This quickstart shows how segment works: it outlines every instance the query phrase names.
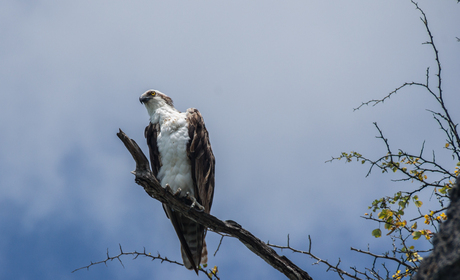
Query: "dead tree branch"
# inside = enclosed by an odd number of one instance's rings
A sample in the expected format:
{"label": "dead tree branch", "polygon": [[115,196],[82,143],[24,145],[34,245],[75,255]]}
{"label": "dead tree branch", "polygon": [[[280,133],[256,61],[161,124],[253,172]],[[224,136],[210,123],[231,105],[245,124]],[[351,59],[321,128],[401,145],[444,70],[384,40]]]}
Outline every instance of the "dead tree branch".
{"label": "dead tree branch", "polygon": [[322,259],[315,255],[311,252],[312,247],[311,243],[311,238],[312,237],[308,236],[309,242],[309,246],[308,251],[304,251],[296,249],[290,246],[290,239],[288,234],[287,240],[287,244],[286,246],[282,246],[268,243],[268,245],[274,248],[285,249],[289,250],[293,252],[307,255],[316,260],[315,264],[323,263],[324,264],[328,267],[327,271],[331,270],[334,271],[338,274],[341,279],[344,279],[343,276],[347,276],[352,279],[359,280],[363,279],[358,277],[359,274],[366,276],[367,278],[365,279],[371,279],[364,273],[355,270],[354,269],[355,273],[350,273],[340,268],[339,267],[341,263],[340,257],[337,264],[335,265],[332,264],[327,260]]}
{"label": "dead tree branch", "polygon": [[[110,261],[118,260],[123,267],[124,267],[123,263],[120,257],[125,256],[134,256],[133,259],[137,259],[140,255],[141,256],[149,258],[153,261],[158,259],[161,263],[166,262],[171,263],[177,265],[184,266],[183,264],[173,260],[168,259],[167,257],[162,257],[158,252],[157,256],[152,255],[146,252],[145,247],[143,252],[136,252],[138,251],[130,252],[124,252],[121,245],[119,245],[120,252],[118,255],[110,256],[107,248],[107,258],[104,260],[96,262],[91,262],[89,265],[81,267],[72,271],[72,273],[80,270],[85,269],[89,270],[90,267],[96,265],[104,263],[107,267],[107,262]],[[214,280],[213,276],[218,280],[220,279],[212,269],[207,271],[200,266],[198,270],[204,273],[210,280]]]}
{"label": "dead tree branch", "polygon": [[135,182],[144,188],[148,195],[157,200],[168,205],[185,216],[203,225],[213,231],[227,234],[240,240],[247,248],[260,257],[273,267],[283,273],[290,279],[300,280],[301,279],[312,279],[307,272],[301,269],[284,256],[280,256],[271,248],[265,243],[240,226],[239,224],[231,220],[223,221],[209,214],[195,210],[188,205],[186,201],[175,197],[174,195],[163,188],[153,175],[149,166],[149,162],[144,154],[135,141],[131,139],[120,129],[117,135],[131,154],[136,163],[136,170],[131,172],[135,175]]}

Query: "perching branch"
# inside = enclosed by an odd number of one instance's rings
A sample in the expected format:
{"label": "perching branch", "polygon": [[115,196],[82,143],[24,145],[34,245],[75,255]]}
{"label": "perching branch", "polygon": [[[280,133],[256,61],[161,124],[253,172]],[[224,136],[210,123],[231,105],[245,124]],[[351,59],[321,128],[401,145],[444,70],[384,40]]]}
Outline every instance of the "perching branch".
{"label": "perching branch", "polygon": [[301,279],[312,279],[306,272],[295,265],[289,259],[284,256],[280,256],[271,248],[265,243],[240,226],[239,224],[231,220],[223,221],[209,214],[195,210],[195,208],[190,208],[190,204],[184,199],[178,198],[163,188],[153,175],[150,169],[148,160],[135,141],[131,139],[121,130],[117,135],[124,144],[133,157],[136,163],[136,170],[131,172],[135,175],[135,182],[143,187],[149,196],[171,207],[176,211],[215,232],[227,234],[238,239],[249,249],[264,260],[273,267],[283,273],[290,279],[300,280]]}

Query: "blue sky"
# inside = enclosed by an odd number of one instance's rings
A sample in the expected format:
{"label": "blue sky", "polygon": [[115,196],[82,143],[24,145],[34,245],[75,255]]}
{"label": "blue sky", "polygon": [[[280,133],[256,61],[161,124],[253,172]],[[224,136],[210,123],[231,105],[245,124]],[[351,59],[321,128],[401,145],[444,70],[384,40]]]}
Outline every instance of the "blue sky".
{"label": "blue sky", "polygon": [[[212,212],[217,218],[234,220],[263,240],[283,245],[289,233],[292,246],[306,250],[311,235],[314,250],[320,257],[336,262],[340,256],[345,268],[353,265],[364,268],[371,260],[349,250],[351,246],[366,249],[368,242],[377,254],[387,250],[388,239],[374,239],[369,232],[377,226],[360,218],[373,199],[409,186],[390,182],[393,177],[376,173],[366,178],[366,166],[325,161],[343,151],[356,150],[372,158],[386,152],[371,122],[377,121],[394,146],[417,152],[425,139],[427,149],[439,149],[444,140],[427,109],[439,109],[427,93],[411,87],[381,105],[352,112],[361,102],[382,97],[404,82],[425,81],[426,68],[435,69],[432,50],[424,43],[428,39],[419,14],[409,1],[140,1],[97,1],[3,1],[0,5],[0,86],[2,91],[0,106],[0,275],[7,279],[204,279],[181,267],[142,259],[123,258],[125,269],[117,261],[72,273],[74,269],[105,258],[107,249],[113,254],[118,253],[118,243],[127,251],[144,250],[180,261],[179,243],[159,203],[149,198],[133,179],[134,162],[115,134],[120,127],[147,152],[143,134],[149,116],[137,98],[148,88],[158,89],[171,97],[180,111],[197,107],[205,118],[216,159],[216,188]],[[449,108],[457,107],[460,69],[459,54],[460,20],[458,3],[447,1],[419,1],[426,13],[440,53],[446,102]],[[218,265],[222,279],[284,279],[283,275],[269,266],[234,239],[226,238],[216,257],[212,256],[219,242],[219,236],[208,232],[209,265]],[[308,257],[282,252],[316,279],[338,279]],[[453,169],[452,159],[442,153],[437,156]],[[460,114],[452,110],[453,119],[460,120]]]}

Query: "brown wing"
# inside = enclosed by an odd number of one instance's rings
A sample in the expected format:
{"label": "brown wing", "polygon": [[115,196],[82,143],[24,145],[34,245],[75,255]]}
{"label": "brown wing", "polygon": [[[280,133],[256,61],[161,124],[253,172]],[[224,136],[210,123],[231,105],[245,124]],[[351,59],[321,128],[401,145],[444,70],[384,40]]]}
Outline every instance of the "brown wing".
{"label": "brown wing", "polygon": [[[171,221],[181,244],[182,257],[184,261],[184,265],[189,269],[194,269],[198,275],[197,264],[199,265],[201,257],[201,251],[203,246],[204,236],[203,237],[204,227],[183,216],[179,213],[174,212],[172,209],[163,203],[163,207],[167,216]],[[161,166],[161,157],[158,150],[157,141],[158,134],[160,130],[159,124],[154,124],[150,123],[146,128],[144,133],[148,143],[152,172],[156,178]],[[193,244],[186,240],[195,240]]]}
{"label": "brown wing", "polygon": [[144,135],[145,136],[147,140],[147,144],[149,148],[150,161],[153,174],[157,179],[157,176],[161,166],[161,159],[158,148],[157,143],[157,137],[160,130],[159,125],[160,124],[155,124],[149,123],[149,125],[145,128]]}
{"label": "brown wing", "polygon": [[205,126],[204,121],[200,113],[197,109],[191,108],[187,110],[187,118],[190,141],[187,145],[187,153],[191,163],[192,171],[192,178],[194,182],[196,200],[205,208],[205,213],[210,213],[214,191],[215,159],[212,151],[208,133]]}

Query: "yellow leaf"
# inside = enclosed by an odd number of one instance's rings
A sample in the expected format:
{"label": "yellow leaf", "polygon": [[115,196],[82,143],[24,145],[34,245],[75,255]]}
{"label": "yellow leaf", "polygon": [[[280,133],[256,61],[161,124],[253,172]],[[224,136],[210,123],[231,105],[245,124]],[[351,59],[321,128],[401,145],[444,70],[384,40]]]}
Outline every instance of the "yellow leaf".
{"label": "yellow leaf", "polygon": [[440,215],[443,220],[447,220],[447,215],[446,217],[445,213],[441,213]]}

